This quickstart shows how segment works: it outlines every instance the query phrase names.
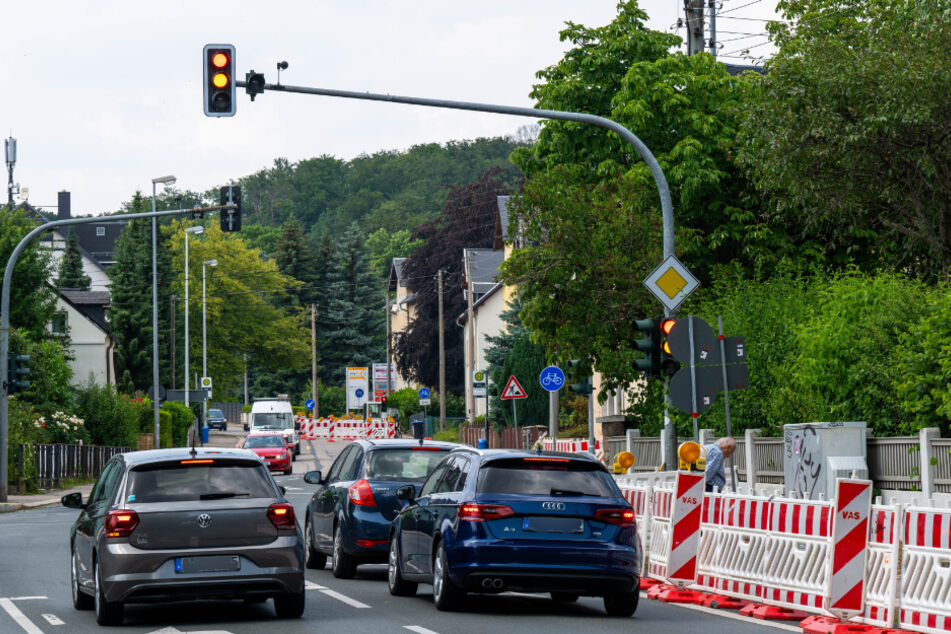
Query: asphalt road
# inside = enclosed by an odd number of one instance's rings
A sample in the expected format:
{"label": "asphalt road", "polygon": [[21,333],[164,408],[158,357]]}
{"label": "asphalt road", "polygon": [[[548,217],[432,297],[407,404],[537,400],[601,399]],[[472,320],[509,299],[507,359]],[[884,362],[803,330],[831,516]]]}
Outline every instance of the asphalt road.
{"label": "asphalt road", "polygon": [[[417,597],[403,598],[388,595],[385,565],[361,566],[354,580],[336,580],[329,570],[307,570],[307,605],[303,618],[277,621],[271,601],[257,605],[226,601],[126,607],[125,623],[108,631],[172,634],[179,632],[260,634],[261,628],[288,633],[321,631],[380,633],[384,632],[455,633],[498,631],[539,632],[606,632],[673,633],[689,632],[742,634],[775,630],[802,631],[793,624],[773,624],[740,617],[733,612],[668,605],[642,598],[637,613],[631,619],[606,617],[601,599],[583,598],[573,604],[554,604],[547,596],[512,593],[490,596],[472,595],[464,612],[442,613],[433,607],[430,587],[421,585]],[[0,632],[38,634],[101,632],[91,611],[77,611],[72,607],[68,584],[68,531],[78,512],[61,506],[0,515]],[[345,443],[304,443],[304,452],[295,463],[295,475],[276,477],[301,517],[314,487],[303,482],[303,472],[315,468],[326,469]]]}

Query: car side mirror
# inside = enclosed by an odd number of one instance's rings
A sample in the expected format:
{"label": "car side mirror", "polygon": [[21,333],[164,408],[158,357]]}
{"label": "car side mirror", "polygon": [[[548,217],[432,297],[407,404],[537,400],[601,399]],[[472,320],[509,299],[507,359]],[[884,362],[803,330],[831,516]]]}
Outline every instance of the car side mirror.
{"label": "car side mirror", "polygon": [[283,486],[279,485],[278,488],[282,496],[284,496],[286,493],[286,488]]}
{"label": "car side mirror", "polygon": [[306,483],[318,485],[323,484],[322,476],[320,471],[313,471],[307,472],[304,476],[304,480]]}
{"label": "car side mirror", "polygon": [[64,496],[61,498],[61,502],[64,507],[78,509],[83,509],[85,505],[83,504],[81,492],[76,492]]}
{"label": "car side mirror", "polygon": [[410,484],[399,487],[396,491],[396,495],[397,499],[405,501],[411,503],[414,501],[416,494],[416,489],[414,485]]}

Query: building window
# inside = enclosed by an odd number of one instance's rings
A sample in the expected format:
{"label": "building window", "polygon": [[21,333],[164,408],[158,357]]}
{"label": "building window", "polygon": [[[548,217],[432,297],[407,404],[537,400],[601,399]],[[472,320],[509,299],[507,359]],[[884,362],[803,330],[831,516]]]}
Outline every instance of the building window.
{"label": "building window", "polygon": [[64,312],[57,312],[52,319],[50,329],[53,334],[60,335],[67,335],[67,314]]}
{"label": "building window", "polygon": [[103,226],[97,226],[96,229],[96,235],[97,237],[101,237],[105,236],[105,227]]}

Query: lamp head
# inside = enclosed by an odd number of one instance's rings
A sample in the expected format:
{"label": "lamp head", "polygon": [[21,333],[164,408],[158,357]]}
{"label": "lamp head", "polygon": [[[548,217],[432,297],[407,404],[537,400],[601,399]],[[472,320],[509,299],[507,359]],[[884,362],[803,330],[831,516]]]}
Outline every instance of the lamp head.
{"label": "lamp head", "polygon": [[168,176],[159,177],[152,179],[152,184],[159,184],[170,185],[175,183],[177,179],[174,175],[166,175]]}
{"label": "lamp head", "polygon": [[208,266],[212,266],[213,267],[218,265],[218,263],[217,259],[211,259],[213,260],[204,261],[203,264]]}
{"label": "lamp head", "polygon": [[197,225],[198,226],[194,226],[186,228],[185,231],[187,233],[196,234],[200,234],[204,232],[204,230],[203,226]]}

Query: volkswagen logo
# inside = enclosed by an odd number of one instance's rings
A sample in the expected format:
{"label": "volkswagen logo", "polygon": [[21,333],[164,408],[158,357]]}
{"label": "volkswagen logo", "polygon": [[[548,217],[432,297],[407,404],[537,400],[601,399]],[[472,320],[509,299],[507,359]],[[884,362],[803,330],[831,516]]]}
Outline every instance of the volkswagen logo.
{"label": "volkswagen logo", "polygon": [[204,528],[208,527],[212,522],[212,518],[209,514],[203,513],[198,516],[197,521],[199,527]]}
{"label": "volkswagen logo", "polygon": [[563,511],[566,509],[566,505],[561,502],[546,502],[542,503],[543,510]]}

